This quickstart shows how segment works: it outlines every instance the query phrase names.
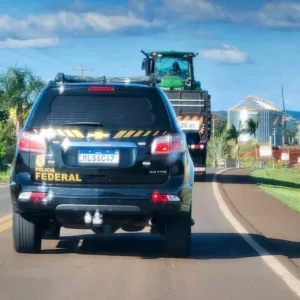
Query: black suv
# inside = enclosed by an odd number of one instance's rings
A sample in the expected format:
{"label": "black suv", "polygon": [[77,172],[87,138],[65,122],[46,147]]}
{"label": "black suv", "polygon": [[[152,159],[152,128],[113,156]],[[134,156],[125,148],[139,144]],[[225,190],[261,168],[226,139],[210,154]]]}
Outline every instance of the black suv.
{"label": "black suv", "polygon": [[40,252],[42,238],[59,238],[60,227],[83,229],[91,229],[98,234],[113,233],[119,229],[127,231],[141,231],[147,226],[151,226],[151,232],[165,236],[165,249],[170,256],[188,256],[190,251],[191,231],[192,190],[194,179],[194,167],[187,148],[185,135],[180,128],[174,111],[166,95],[150,77],[138,78],[95,78],[70,76],[59,73],[42,92],[34,104],[25,124],[18,137],[16,154],[12,165],[10,184],[13,207],[13,237],[14,247],[17,252]]}

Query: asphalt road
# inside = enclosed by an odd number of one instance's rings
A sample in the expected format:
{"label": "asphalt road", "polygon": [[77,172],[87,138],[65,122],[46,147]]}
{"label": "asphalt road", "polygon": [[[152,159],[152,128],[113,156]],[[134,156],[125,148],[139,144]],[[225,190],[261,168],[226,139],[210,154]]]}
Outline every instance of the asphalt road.
{"label": "asphalt road", "polygon": [[[16,254],[12,247],[11,220],[3,221],[0,225],[0,300],[69,299],[88,299],[92,298],[116,300],[153,299],[208,299],[217,300],[238,299],[247,300],[260,299],[285,300],[298,299],[294,293],[287,287],[283,280],[270,269],[256,253],[235,231],[219,210],[210,182],[196,184],[194,195],[193,213],[196,223],[193,230],[191,259],[170,259],[162,258],[162,242],[158,237],[143,233],[130,234],[118,233],[111,238],[96,238],[88,232],[63,230],[61,241],[43,241],[43,250],[41,254]],[[0,188],[0,218],[11,213],[11,207],[7,188]]]}

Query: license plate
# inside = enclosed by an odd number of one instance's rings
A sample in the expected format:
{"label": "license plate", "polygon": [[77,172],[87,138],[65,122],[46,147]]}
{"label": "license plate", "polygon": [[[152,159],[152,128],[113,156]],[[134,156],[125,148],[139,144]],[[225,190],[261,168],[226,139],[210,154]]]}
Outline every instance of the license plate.
{"label": "license plate", "polygon": [[119,162],[119,151],[113,150],[80,150],[78,154],[78,162],[84,164],[118,164]]}
{"label": "license plate", "polygon": [[181,120],[183,121],[179,121],[179,123],[181,127],[182,130],[198,130],[199,128],[199,121],[195,121],[189,120],[185,121]]}

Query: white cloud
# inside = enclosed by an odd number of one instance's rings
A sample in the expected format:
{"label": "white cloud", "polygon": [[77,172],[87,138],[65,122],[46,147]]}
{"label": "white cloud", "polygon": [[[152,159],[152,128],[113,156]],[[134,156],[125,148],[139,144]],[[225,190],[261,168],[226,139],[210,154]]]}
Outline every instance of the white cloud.
{"label": "white cloud", "polygon": [[9,39],[9,38],[3,41],[0,41],[0,48],[25,48],[30,47],[43,48],[54,47],[59,45],[59,39],[57,38],[47,38],[31,39],[23,40],[13,39]]}
{"label": "white cloud", "polygon": [[280,2],[276,2],[267,4],[260,9],[257,15],[257,19],[259,20],[261,24],[268,27],[277,28],[300,28],[300,3],[284,1]]}
{"label": "white cloud", "polygon": [[205,49],[200,52],[202,56],[203,56],[209,59],[223,63],[238,64],[243,64],[247,62],[248,60],[248,53],[239,50],[235,47],[230,45],[224,44],[223,43],[222,48],[218,49],[217,48],[213,49]]}
{"label": "white cloud", "polygon": [[229,18],[229,13],[224,10],[221,6],[214,4],[207,0],[164,0],[165,7],[171,12],[177,12],[178,16],[186,20],[197,21],[214,21],[225,20]]}
{"label": "white cloud", "polygon": [[207,0],[163,0],[165,5],[165,12],[160,14],[165,16],[171,12],[177,12],[176,18],[188,21],[209,22],[224,21],[232,23],[243,24],[278,29],[296,29],[300,28],[300,3],[295,1],[271,1],[260,7],[259,9],[252,11],[241,10],[235,13],[222,6],[214,4],[213,1]]}
{"label": "white cloud", "polygon": [[9,34],[22,34],[22,37],[31,38],[35,37],[54,36],[65,33],[72,34],[111,32],[133,28],[150,28],[158,26],[160,23],[156,21],[147,21],[137,17],[130,13],[123,15],[114,15],[110,16],[95,12],[79,13],[60,11],[60,12],[48,14],[42,14],[30,15],[25,19],[14,19],[7,15],[0,15],[0,33]]}

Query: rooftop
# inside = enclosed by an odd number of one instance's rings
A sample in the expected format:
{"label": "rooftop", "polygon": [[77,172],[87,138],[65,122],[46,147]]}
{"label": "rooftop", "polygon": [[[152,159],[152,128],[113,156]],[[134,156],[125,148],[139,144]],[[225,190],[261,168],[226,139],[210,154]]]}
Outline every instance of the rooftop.
{"label": "rooftop", "polygon": [[267,101],[262,98],[256,96],[250,95],[248,96],[247,96],[245,100],[244,100],[240,103],[230,109],[231,110],[245,110],[243,109],[250,110],[255,110],[253,111],[262,110],[271,110],[279,112],[281,111],[278,107]]}

